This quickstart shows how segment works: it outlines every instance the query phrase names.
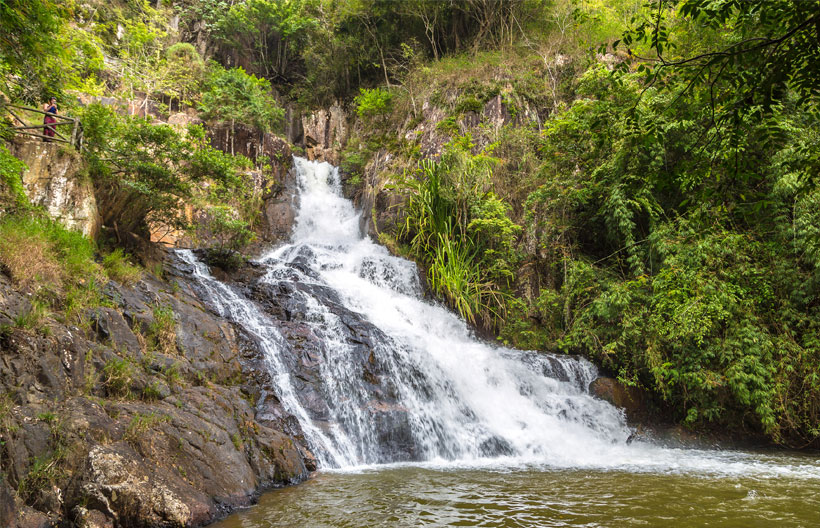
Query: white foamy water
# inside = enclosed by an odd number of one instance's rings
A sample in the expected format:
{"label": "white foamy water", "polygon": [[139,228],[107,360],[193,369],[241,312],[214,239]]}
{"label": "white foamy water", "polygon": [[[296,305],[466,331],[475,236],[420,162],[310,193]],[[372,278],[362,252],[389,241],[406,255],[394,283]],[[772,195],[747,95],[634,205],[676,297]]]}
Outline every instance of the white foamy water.
{"label": "white foamy water", "polygon": [[[345,471],[362,471],[407,463],[439,468],[482,467],[486,468],[541,467],[732,475],[820,479],[820,463],[804,458],[788,460],[750,453],[661,448],[646,442],[625,443],[631,432],[620,410],[588,394],[588,384],[598,376],[595,367],[585,360],[502,348],[476,339],[461,320],[445,308],[423,299],[414,263],[393,256],[360,234],[360,216],[341,194],[338,171],[329,164],[294,159],[300,187],[300,203],[292,240],[259,258],[268,271],[262,281],[272,285],[295,282],[305,287],[294,290],[305,309],[305,321],[322,343],[315,352],[320,359],[321,396],[327,409],[319,421],[294,389],[283,355],[290,352],[272,321],[251,303],[211,277],[190,252],[182,252],[221,313],[246,328],[261,344],[285,408],[297,417],[323,468]],[[378,388],[370,384],[356,344],[342,338],[345,322],[329,304],[338,303],[372,325],[369,363],[378,374]],[[378,389],[392,395],[388,405],[373,398]],[[314,287],[333,294],[313,295]]]}

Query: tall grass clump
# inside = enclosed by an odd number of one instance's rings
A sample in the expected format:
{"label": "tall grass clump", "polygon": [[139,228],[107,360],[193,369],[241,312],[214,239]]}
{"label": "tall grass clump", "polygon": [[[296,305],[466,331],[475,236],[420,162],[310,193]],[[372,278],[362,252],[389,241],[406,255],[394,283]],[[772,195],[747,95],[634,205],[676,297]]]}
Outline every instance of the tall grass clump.
{"label": "tall grass clump", "polygon": [[104,271],[95,260],[96,248],[93,242],[78,232],[67,229],[55,221],[36,212],[28,211],[8,215],[0,220],[0,269],[9,276],[16,286],[36,293],[37,299],[43,306],[34,313],[37,317],[26,316],[25,328],[39,322],[46,314],[45,306],[67,319],[82,324],[80,315],[89,307],[98,306],[103,302],[99,286],[106,280]]}
{"label": "tall grass clump", "polygon": [[102,263],[103,267],[110,278],[125,285],[130,285],[136,282],[141,278],[142,272],[141,268],[131,263],[126,254],[119,248],[116,249],[104,257]]}
{"label": "tall grass clump", "polygon": [[166,305],[159,305],[154,308],[153,313],[153,320],[148,328],[147,343],[150,351],[160,352],[166,354],[171,354],[175,353],[177,349],[176,342],[177,337],[176,332],[177,325],[175,315],[171,307]]}
{"label": "tall grass clump", "polygon": [[491,329],[503,319],[516,260],[515,241],[521,229],[508,218],[509,207],[491,192],[489,182],[494,160],[486,154],[471,155],[470,136],[458,138],[447,146],[440,162],[428,160],[422,161],[415,172],[399,184],[407,195],[406,216],[398,238],[409,245],[411,253],[426,267],[430,288],[469,322]]}

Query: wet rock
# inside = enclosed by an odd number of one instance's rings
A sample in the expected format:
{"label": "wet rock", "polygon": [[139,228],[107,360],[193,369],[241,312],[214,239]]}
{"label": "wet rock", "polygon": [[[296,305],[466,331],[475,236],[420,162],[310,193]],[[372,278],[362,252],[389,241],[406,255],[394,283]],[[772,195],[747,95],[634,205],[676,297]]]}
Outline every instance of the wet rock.
{"label": "wet rock", "polygon": [[[284,339],[276,345],[286,350],[281,356],[292,374],[291,381],[303,407],[317,426],[330,435],[335,411],[332,405],[334,398],[325,381],[325,371],[333,368],[332,363],[343,363],[356,378],[355,386],[343,391],[356,402],[368,423],[373,424],[374,442],[368,447],[375,459],[387,461],[404,460],[415,460],[420,454],[414,440],[406,408],[398,404],[396,390],[383,375],[386,366],[377,361],[376,347],[389,341],[383,333],[360,315],[344,307],[336,292],[318,283],[287,281],[287,271],[276,272],[280,280],[272,282],[260,277],[246,291],[270,317]],[[282,423],[280,406],[273,398],[257,403],[257,409],[264,409],[266,419]],[[301,275],[302,267],[297,258],[293,265]],[[312,303],[318,303],[328,312],[324,312]]]}
{"label": "wet rock", "polygon": [[627,387],[613,378],[607,377],[599,377],[590,384],[589,392],[595,396],[623,409],[629,422],[634,423],[644,422],[651,418],[650,402],[648,397],[644,392],[637,388],[633,387]]}

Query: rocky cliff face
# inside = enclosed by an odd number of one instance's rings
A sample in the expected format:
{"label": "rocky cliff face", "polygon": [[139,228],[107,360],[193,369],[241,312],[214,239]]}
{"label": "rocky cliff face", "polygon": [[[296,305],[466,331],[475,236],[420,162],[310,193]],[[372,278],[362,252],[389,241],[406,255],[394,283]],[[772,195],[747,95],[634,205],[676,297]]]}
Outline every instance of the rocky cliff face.
{"label": "rocky cliff face", "polygon": [[311,160],[325,161],[338,166],[341,160],[340,154],[342,149],[347,141],[349,132],[346,112],[338,105],[334,105],[329,108],[320,110],[302,118],[303,139],[306,157]]}
{"label": "rocky cliff face", "polygon": [[72,149],[57,143],[47,143],[40,140],[23,139],[19,136],[11,145],[12,154],[26,163],[27,168],[22,175],[23,184],[30,201],[35,205],[41,206],[53,217],[59,220],[68,227],[82,232],[86,236],[93,237],[99,232],[101,222],[91,181],[83,175],[85,168],[80,156]]}
{"label": "rocky cliff face", "polygon": [[[147,275],[130,289],[112,282],[104,286],[109,305],[87,315],[91,323],[82,327],[50,318],[34,329],[21,328],[15,322],[30,309],[30,296],[18,290],[0,273],[0,440],[0,526],[37,528],[61,520],[75,521],[82,526],[199,526],[238,506],[249,504],[262,488],[296,482],[306,476],[313,462],[292,419],[268,396],[264,408],[256,403],[265,391],[264,382],[252,368],[262,360],[252,340],[210,310],[202,302],[184,264],[168,252],[165,262],[167,281]],[[260,410],[277,413],[281,421],[262,418]]]}

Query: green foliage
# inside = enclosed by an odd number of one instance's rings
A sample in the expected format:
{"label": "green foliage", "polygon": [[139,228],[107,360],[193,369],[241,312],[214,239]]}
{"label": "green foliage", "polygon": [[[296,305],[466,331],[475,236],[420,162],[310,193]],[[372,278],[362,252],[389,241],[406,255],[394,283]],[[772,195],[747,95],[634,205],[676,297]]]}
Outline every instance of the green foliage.
{"label": "green foliage", "polygon": [[155,125],[144,119],[124,117],[101,105],[93,104],[84,109],[82,116],[86,141],[84,154],[91,166],[91,174],[99,190],[98,195],[109,211],[117,217],[102,218],[106,224],[112,225],[116,222],[120,230],[146,234],[149,224],[164,225],[179,229],[188,229],[187,219],[183,214],[185,201],[191,200],[199,192],[197,184],[208,180],[227,193],[241,188],[244,182],[239,172],[248,162],[218,151],[209,145],[202,126],[191,125],[185,134],[167,125]]}
{"label": "green foliage", "polygon": [[24,476],[19,481],[17,492],[23,500],[29,503],[35,500],[41,491],[48,490],[59,483],[63,483],[68,475],[65,464],[69,451],[63,424],[51,411],[45,413],[41,413],[42,419],[48,423],[50,431],[48,451],[35,457],[31,462]]}
{"label": "green foliage", "polygon": [[57,419],[57,417],[54,413],[50,411],[46,411],[46,412],[39,413],[37,416],[38,419],[47,423],[55,423]]}
{"label": "green foliage", "polygon": [[239,217],[238,213],[233,208],[226,206],[213,206],[208,211],[208,228],[212,235],[218,241],[218,251],[238,251],[256,239],[255,233],[249,229],[248,223]]}
{"label": "green foliage", "polygon": [[205,64],[192,44],[180,42],[171,46],[165,51],[166,59],[164,81],[164,90],[166,94],[186,104],[191,105],[194,99],[198,97],[205,73]]}
{"label": "green foliage", "polygon": [[442,297],[468,321],[478,322],[489,329],[503,319],[513,266],[517,259],[514,250],[516,239],[521,230],[507,215],[509,207],[491,192],[485,192],[495,160],[485,154],[470,155],[470,137],[460,137],[447,147],[440,162],[425,161],[420,164],[417,173],[403,181],[402,187],[408,195],[405,222],[400,231],[400,240],[409,243],[412,254],[426,264],[429,282],[434,292]]}
{"label": "green foliage", "polygon": [[235,208],[227,205],[218,205],[207,208],[207,219],[202,228],[210,240],[214,241],[208,249],[206,259],[209,264],[227,271],[236,270],[246,261],[240,251],[256,240],[256,234]]}
{"label": "green foliage", "polygon": [[41,324],[48,314],[47,308],[46,304],[39,300],[34,299],[27,311],[20,314],[13,319],[15,327],[31,330],[39,330]]}
{"label": "green foliage", "polygon": [[469,112],[480,113],[483,109],[483,103],[473,96],[468,95],[461,98],[456,105],[453,111],[458,114],[462,114]]}
{"label": "green foliage", "polygon": [[[808,111],[816,111],[820,95],[816,80],[820,77],[820,43],[818,37],[820,18],[817,7],[810,2],[786,0],[754,0],[739,2],[728,0],[657,0],[640,16],[633,17],[633,26],[623,34],[623,45],[643,48],[651,57],[634,56],[639,62],[637,69],[647,86],[664,85],[676,94],[675,101],[690,95],[693,101],[708,95],[709,117],[697,123],[709,140],[704,147],[719,156],[738,159],[733,172],[744,181],[754,177],[754,169],[746,164],[750,133],[768,135],[776,132],[758,126],[761,121],[776,114],[781,105],[793,103],[806,106]],[[621,71],[629,70],[629,63],[620,64]]]}
{"label": "green foliage", "polygon": [[152,412],[146,414],[142,413],[135,413],[132,417],[125,431],[123,437],[126,441],[133,442],[137,442],[142,438],[144,434],[161,424],[170,422],[171,418],[167,415]]}
{"label": "green foliage", "polygon": [[340,167],[344,174],[352,175],[360,178],[364,174],[364,170],[372,155],[372,152],[368,149],[358,149],[349,144],[347,147],[342,153]]}
{"label": "green foliage", "polygon": [[4,0],[0,5],[0,92],[33,100],[44,98],[60,90],[59,81],[59,58],[65,53],[55,36],[61,25],[63,12],[58,4],[49,0]]}
{"label": "green foliage", "polygon": [[234,446],[237,451],[242,451],[244,446],[243,445],[242,438],[240,434],[239,433],[235,433],[231,435],[231,440]]}
{"label": "green foliage", "polygon": [[284,114],[271,93],[270,82],[247,73],[241,68],[226,69],[211,61],[208,67],[208,73],[205,89],[202,94],[200,108],[205,118],[214,122],[229,123],[232,127],[237,123],[249,125],[264,131],[269,131],[280,122]]}
{"label": "green foliage", "polygon": [[6,147],[0,144],[0,211],[9,208],[20,208],[24,207],[29,203],[22,183],[22,174],[26,167],[24,163],[12,155]]}
{"label": "green foliage", "polygon": [[177,338],[176,331],[177,325],[175,315],[171,307],[164,305],[157,305],[152,312],[153,319],[148,329],[147,336],[147,344],[150,351],[161,352],[165,354],[174,354],[177,350]]}
{"label": "green foliage", "polygon": [[393,96],[391,92],[380,88],[370,89],[361,88],[359,95],[355,97],[354,101],[357,106],[357,115],[361,118],[371,118],[382,117],[391,110]]}
{"label": "green foliage", "polygon": [[88,308],[99,306],[104,302],[98,286],[104,282],[105,273],[95,260],[95,245],[80,233],[67,229],[57,222],[34,211],[26,211],[3,217],[0,221],[0,269],[7,273],[18,287],[36,292],[37,296],[31,312],[23,316],[24,327],[35,327],[48,313],[47,308],[57,311],[68,321],[82,325],[86,323],[85,315]]}
{"label": "green foliage", "polygon": [[522,231],[522,227],[514,223],[509,216],[511,207],[490,191],[471,207],[470,214],[471,219],[467,226],[467,234],[476,247],[476,252],[480,257],[480,265],[487,277],[496,284],[507,286],[511,284],[514,276],[513,272],[516,256],[514,252],[516,242]]}
{"label": "green foliage", "polygon": [[[668,90],[641,87],[639,74],[622,75],[595,66],[579,78],[576,102],[544,124],[538,171],[541,184],[526,201],[527,231],[539,241],[541,280],[553,287],[542,289],[538,299],[514,307],[517,316],[501,333],[507,341],[587,353],[619,376],[653,391],[686,423],[697,427],[709,424],[764,432],[776,441],[791,445],[805,445],[818,439],[817,414],[820,392],[817,375],[815,308],[809,301],[818,287],[813,253],[816,242],[814,214],[816,157],[807,146],[819,129],[815,118],[782,106],[772,120],[746,121],[742,160],[737,155],[738,140],[709,143],[699,131],[699,123],[711,116],[710,97],[678,100],[680,84]],[[795,398],[797,385],[804,390]]]}
{"label": "green foliage", "polygon": [[162,394],[159,387],[158,382],[155,381],[145,386],[142,392],[142,397],[147,400],[158,400],[162,398]]}
{"label": "green foliage", "polygon": [[283,1],[269,0],[245,0],[232,4],[214,26],[214,32],[221,40],[238,49],[246,50],[253,58],[257,71],[266,77],[287,79],[291,74],[291,63],[298,59],[298,51],[307,39],[308,30],[317,24],[317,20],[305,14],[304,7],[308,2],[297,0]]}
{"label": "green foliage", "polygon": [[105,86],[102,81],[106,68],[104,60],[104,52],[105,46],[101,38],[93,32],[78,28],[72,24],[64,24],[57,36],[60,45],[65,51],[66,56],[58,66],[63,72],[64,81],[66,90],[79,92],[96,96],[104,95]]}

